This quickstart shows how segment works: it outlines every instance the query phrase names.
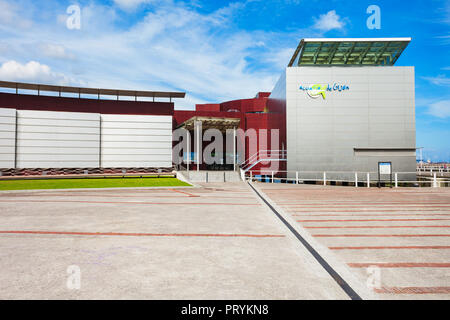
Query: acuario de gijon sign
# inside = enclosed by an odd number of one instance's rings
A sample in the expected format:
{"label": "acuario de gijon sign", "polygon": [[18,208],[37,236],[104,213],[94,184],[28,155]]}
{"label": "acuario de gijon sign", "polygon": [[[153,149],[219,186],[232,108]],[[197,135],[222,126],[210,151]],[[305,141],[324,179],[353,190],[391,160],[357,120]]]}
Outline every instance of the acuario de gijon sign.
{"label": "acuario de gijon sign", "polygon": [[299,88],[300,90],[305,91],[312,98],[317,98],[321,95],[323,99],[326,99],[326,93],[336,91],[340,92],[348,90],[351,88],[347,85],[343,85],[336,83],[332,84],[334,85],[326,84],[322,84],[300,85]]}

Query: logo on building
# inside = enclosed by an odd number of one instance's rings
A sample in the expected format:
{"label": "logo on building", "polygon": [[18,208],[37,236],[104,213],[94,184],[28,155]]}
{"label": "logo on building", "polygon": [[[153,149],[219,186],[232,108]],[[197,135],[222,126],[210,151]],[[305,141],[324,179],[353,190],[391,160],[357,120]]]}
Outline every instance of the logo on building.
{"label": "logo on building", "polygon": [[300,85],[299,89],[306,92],[311,98],[315,99],[320,97],[320,96],[324,99],[326,99],[327,92],[331,92],[336,91],[340,92],[345,91],[350,89],[349,86],[335,83],[333,85],[327,84],[315,84],[309,85],[303,86],[305,85]]}

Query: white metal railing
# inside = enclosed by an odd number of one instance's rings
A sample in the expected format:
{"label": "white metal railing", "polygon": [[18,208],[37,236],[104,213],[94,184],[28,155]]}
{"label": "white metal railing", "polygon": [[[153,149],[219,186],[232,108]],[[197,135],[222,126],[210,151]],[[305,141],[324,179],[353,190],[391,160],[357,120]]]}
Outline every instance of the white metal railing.
{"label": "white metal railing", "polygon": [[450,168],[450,163],[448,164],[417,164],[417,166],[418,170],[420,168],[424,169],[429,168],[434,168],[434,169],[438,168],[442,168],[447,169],[445,168]]}
{"label": "white metal railing", "polygon": [[332,182],[347,183],[356,187],[361,186],[365,186],[369,188],[373,185],[378,185],[378,183],[387,184],[392,187],[409,186],[450,187],[450,177],[439,177],[436,171],[429,177],[417,176],[417,172],[393,172],[391,181],[391,175],[383,175],[378,182],[378,172],[362,172],[340,171],[271,171],[262,169],[253,171],[241,172],[243,178],[248,181],[257,181],[274,183],[283,181],[297,184],[307,182],[319,182],[326,185]]}
{"label": "white metal railing", "polygon": [[251,156],[245,161],[240,165],[242,169],[242,170],[247,171],[259,163],[263,162],[276,161],[281,161],[279,160],[285,161],[287,157],[287,151],[285,150],[259,150],[259,151]]}
{"label": "white metal railing", "polygon": [[416,171],[419,175],[428,175],[433,176],[434,173],[438,173],[441,176],[450,176],[450,166],[444,165],[445,166],[441,165],[442,166],[417,166]]}

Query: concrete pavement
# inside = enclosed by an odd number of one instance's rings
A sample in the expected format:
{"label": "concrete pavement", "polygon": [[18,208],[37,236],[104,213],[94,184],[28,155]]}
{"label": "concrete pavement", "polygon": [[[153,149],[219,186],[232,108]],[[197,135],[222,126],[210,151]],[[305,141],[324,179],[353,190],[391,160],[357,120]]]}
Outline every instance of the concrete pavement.
{"label": "concrete pavement", "polygon": [[347,264],[362,283],[376,284],[373,288],[379,299],[450,299],[450,188],[407,188],[389,189],[299,185],[271,184],[257,183],[258,188],[301,228],[324,247],[328,248],[328,256],[336,257],[343,263]]}
{"label": "concrete pavement", "polygon": [[[0,299],[349,299],[344,292],[322,267],[255,195],[247,185],[241,183],[201,184],[198,188],[107,190],[61,190],[0,192]],[[73,275],[67,272],[79,267],[81,274],[80,290],[73,287]]]}

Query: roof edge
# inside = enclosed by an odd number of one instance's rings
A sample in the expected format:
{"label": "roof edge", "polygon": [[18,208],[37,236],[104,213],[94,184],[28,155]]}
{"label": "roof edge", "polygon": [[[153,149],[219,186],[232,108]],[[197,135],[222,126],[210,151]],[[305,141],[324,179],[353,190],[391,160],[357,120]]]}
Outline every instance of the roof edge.
{"label": "roof edge", "polygon": [[0,88],[16,89],[16,93],[18,89],[31,90],[37,90],[38,92],[42,91],[64,93],[88,94],[95,95],[103,95],[118,96],[135,97],[180,98],[184,98],[186,94],[185,92],[174,92],[152,91],[126,90],[93,88],[81,87],[63,86],[43,84],[18,82],[0,81]]}
{"label": "roof edge", "polygon": [[307,38],[301,39],[305,42],[387,42],[385,41],[395,42],[402,41],[407,42],[411,42],[413,38],[409,37],[400,37],[396,38]]}

